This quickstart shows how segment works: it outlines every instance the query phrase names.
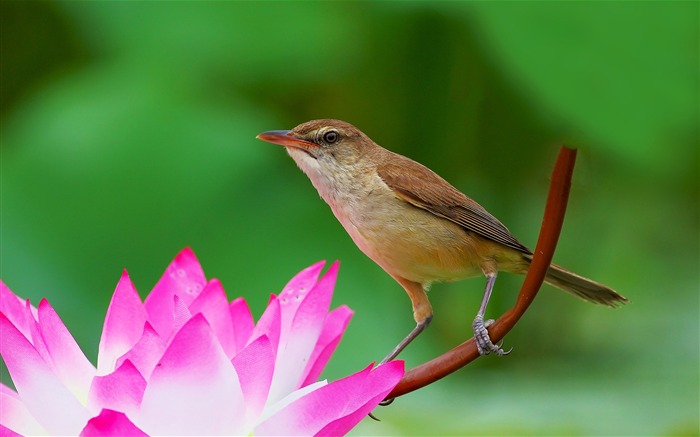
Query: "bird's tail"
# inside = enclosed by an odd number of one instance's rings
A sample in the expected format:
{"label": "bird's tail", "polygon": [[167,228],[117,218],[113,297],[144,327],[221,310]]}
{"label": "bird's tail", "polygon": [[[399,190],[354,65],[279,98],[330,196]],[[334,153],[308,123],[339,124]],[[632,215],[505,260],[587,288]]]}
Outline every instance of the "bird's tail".
{"label": "bird's tail", "polygon": [[[551,264],[548,270],[545,278],[545,282],[555,287],[572,294],[584,300],[609,306],[614,307],[627,303],[628,299],[610,288],[604,285],[579,275],[555,264]],[[524,255],[525,259],[530,262],[532,258],[530,255]]]}

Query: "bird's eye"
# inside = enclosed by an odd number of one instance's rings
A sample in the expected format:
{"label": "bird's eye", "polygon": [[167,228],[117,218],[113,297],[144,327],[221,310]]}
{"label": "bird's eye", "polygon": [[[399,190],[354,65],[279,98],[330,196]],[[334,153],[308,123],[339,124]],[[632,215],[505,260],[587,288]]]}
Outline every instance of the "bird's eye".
{"label": "bird's eye", "polygon": [[334,130],[330,130],[323,135],[324,142],[328,144],[332,144],[338,141],[339,137],[339,136],[338,132]]}

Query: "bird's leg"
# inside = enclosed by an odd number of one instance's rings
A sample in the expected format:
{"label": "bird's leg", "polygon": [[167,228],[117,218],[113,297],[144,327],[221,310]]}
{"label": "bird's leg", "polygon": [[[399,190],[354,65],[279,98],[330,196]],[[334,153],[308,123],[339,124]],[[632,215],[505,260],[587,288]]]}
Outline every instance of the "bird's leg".
{"label": "bird's leg", "polygon": [[493,353],[496,355],[501,356],[509,354],[511,350],[505,351],[499,346],[492,343],[488,333],[487,328],[494,320],[483,321],[487,305],[495,283],[496,277],[496,272],[486,272],[487,282],[484,294],[480,308],[473,322],[474,337],[478,350],[481,355],[486,355]]}
{"label": "bird's leg", "polygon": [[[422,284],[410,281],[403,278],[393,276],[404,288],[412,302],[414,317],[416,324],[415,328],[392,350],[390,354],[381,361],[380,365],[388,362],[392,360],[428,326],[432,319],[433,315],[432,308],[427,296],[426,290]],[[391,404],[394,398],[382,401],[379,405],[384,406]],[[368,413],[371,418],[378,420],[372,413]]]}
{"label": "bird's leg", "polygon": [[380,364],[383,364],[393,359],[412,341],[428,326],[433,317],[432,309],[425,290],[422,284],[414,282],[398,277],[393,278],[403,286],[412,302],[414,317],[416,324],[415,328],[395,347],[389,355],[382,360]]}
{"label": "bird's leg", "polygon": [[380,364],[386,363],[392,360],[413,340],[427,327],[431,320],[432,316],[417,324],[413,330],[392,350],[392,352],[381,361]]}

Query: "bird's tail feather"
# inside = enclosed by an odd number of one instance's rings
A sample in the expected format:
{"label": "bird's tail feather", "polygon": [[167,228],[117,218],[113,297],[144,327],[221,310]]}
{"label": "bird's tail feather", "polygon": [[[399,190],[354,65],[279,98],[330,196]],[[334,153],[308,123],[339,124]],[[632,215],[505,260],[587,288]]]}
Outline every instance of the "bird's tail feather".
{"label": "bird's tail feather", "polygon": [[[614,307],[627,303],[628,299],[610,288],[604,285],[579,275],[555,264],[551,264],[548,270],[545,278],[545,282],[555,287],[572,294],[584,300],[609,306]],[[529,262],[532,258],[528,254],[523,257]]]}

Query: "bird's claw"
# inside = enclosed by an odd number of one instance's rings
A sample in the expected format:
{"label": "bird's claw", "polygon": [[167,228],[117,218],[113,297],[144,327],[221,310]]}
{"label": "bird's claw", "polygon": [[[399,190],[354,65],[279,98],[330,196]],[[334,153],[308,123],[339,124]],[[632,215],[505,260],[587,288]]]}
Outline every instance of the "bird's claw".
{"label": "bird's claw", "polygon": [[[381,406],[387,406],[394,402],[395,398],[389,398],[391,399],[386,399],[382,401],[377,405]],[[368,415],[371,418],[376,421],[381,421],[380,419],[375,416],[371,411]]]}
{"label": "bird's claw", "polygon": [[386,399],[380,402],[378,405],[383,406],[387,406],[394,402],[395,398],[389,398],[391,399]]}
{"label": "bird's claw", "polygon": [[478,351],[480,355],[487,355],[492,354],[499,356],[504,356],[509,354],[513,350],[511,349],[506,351],[501,348],[502,342],[497,345],[492,342],[487,331],[487,327],[493,324],[493,320],[484,321],[482,316],[477,316],[474,320],[473,324],[474,336]]}

